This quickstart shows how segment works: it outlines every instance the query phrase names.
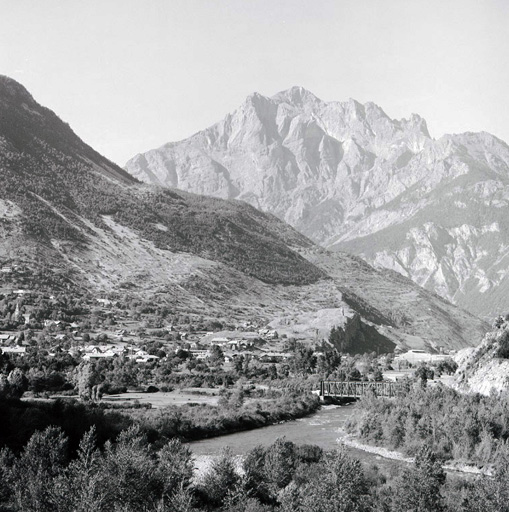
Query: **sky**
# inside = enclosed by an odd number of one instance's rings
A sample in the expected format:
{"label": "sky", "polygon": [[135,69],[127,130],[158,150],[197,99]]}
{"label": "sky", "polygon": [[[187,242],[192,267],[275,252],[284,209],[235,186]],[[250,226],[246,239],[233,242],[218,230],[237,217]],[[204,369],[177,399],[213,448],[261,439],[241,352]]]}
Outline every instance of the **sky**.
{"label": "sky", "polygon": [[84,141],[121,166],[132,156],[170,141],[180,140],[217,122],[240,105],[253,91],[269,96],[295,85],[303,86],[325,101],[344,101],[352,97],[360,102],[375,101],[390,117],[400,119],[416,112],[426,119],[432,137],[467,131],[487,131],[509,142],[508,86],[509,82],[509,0],[43,0],[0,0],[0,72],[22,83],[40,103],[54,110]]}

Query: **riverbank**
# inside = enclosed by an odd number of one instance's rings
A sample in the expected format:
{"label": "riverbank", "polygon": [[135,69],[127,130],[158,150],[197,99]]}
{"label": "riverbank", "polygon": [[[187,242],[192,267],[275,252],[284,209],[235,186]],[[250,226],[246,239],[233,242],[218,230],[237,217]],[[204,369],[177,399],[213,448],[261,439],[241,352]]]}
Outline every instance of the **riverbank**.
{"label": "riverbank", "polygon": [[289,394],[275,399],[252,400],[240,406],[228,403],[214,406],[206,404],[187,404],[156,409],[132,409],[125,411],[128,416],[142,427],[143,431],[155,433],[159,438],[178,437],[185,441],[194,441],[218,437],[261,428],[307,417],[317,412],[321,405],[318,397],[311,394]]}
{"label": "riverbank", "polygon": [[[370,445],[361,442],[354,436],[339,428],[338,432],[340,436],[337,440],[338,444],[359,450],[388,459],[406,463],[412,465],[415,461],[413,457],[406,457],[401,452],[389,450],[387,448]],[[491,468],[481,468],[474,465],[470,465],[460,461],[452,461],[442,465],[443,469],[447,471],[463,473],[473,475],[479,475],[483,474],[487,475],[491,475]]]}

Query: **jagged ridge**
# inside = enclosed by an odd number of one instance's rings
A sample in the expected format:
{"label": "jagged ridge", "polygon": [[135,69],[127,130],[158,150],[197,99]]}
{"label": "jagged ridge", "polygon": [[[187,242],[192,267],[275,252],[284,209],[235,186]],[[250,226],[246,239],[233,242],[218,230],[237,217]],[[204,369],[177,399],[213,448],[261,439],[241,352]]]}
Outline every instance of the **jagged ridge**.
{"label": "jagged ridge", "polygon": [[503,308],[509,295],[509,228],[504,220],[509,217],[509,146],[488,133],[447,135],[437,140],[431,139],[425,120],[414,114],[408,119],[393,120],[375,103],[361,104],[352,99],[346,102],[324,102],[303,88],[295,87],[269,98],[256,93],[249,96],[241,106],[218,123],[186,139],[134,157],[126,165],[127,170],[141,180],[217,197],[242,199],[285,220],[304,234],[324,246],[355,253],[373,264],[393,269],[477,314],[491,315]]}

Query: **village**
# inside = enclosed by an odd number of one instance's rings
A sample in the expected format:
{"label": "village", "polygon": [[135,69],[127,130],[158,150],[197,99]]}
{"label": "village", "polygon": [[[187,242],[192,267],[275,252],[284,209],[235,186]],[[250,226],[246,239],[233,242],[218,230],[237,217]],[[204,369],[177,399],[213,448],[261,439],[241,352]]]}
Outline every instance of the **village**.
{"label": "village", "polygon": [[234,380],[241,375],[255,380],[281,378],[312,373],[336,373],[339,380],[395,380],[411,375],[413,370],[422,364],[441,369],[454,354],[434,353],[416,349],[405,350],[397,347],[393,354],[350,354],[346,352],[330,356],[337,349],[325,333],[308,339],[304,336],[297,338],[275,329],[259,318],[248,321],[240,321],[230,318],[205,317],[191,312],[177,310],[155,300],[147,300],[122,292],[102,295],[38,288],[33,287],[34,276],[23,265],[11,263],[0,266],[0,352],[14,361],[27,359],[26,363],[19,362],[29,377],[29,390],[36,394],[40,392],[59,393],[76,391],[76,367],[89,362],[101,374],[95,381],[105,383],[104,390],[124,392],[128,389],[143,392],[147,389],[173,389],[177,386],[206,388]]}

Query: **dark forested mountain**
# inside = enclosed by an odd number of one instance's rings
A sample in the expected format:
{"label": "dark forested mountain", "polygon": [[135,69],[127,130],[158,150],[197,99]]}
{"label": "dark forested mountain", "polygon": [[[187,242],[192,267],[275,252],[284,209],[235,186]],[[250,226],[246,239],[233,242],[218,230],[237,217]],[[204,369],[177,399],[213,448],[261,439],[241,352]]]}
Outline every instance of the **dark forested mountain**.
{"label": "dark forested mountain", "polygon": [[[367,264],[348,266],[349,256],[316,256],[317,249],[310,240],[273,215],[261,212],[244,202],[195,195],[187,192],[141,183],[81,141],[54,113],[36,103],[23,86],[5,76],[0,79],[0,266],[18,266],[25,270],[25,281],[36,287],[83,287],[95,293],[114,292],[138,293],[165,303],[175,310],[211,316],[216,315],[237,320],[262,320],[290,333],[327,333],[334,324],[341,327],[354,345],[357,339],[387,347],[394,342],[407,346],[456,347],[476,345],[484,329],[482,322],[403,278],[380,274]],[[411,314],[402,315],[403,303],[395,298],[406,294],[413,297]],[[2,273],[0,286],[19,286],[19,282],[8,273]],[[391,293],[380,284],[385,279]],[[362,286],[355,285],[357,275]]]}
{"label": "dark forested mountain", "polygon": [[222,198],[237,198],[276,215],[322,246],[355,254],[372,264],[394,270],[474,313],[489,316],[507,308],[509,289],[509,148],[506,143],[487,133],[469,133],[444,136],[437,140],[430,137],[425,120],[416,115],[400,120],[392,119],[375,103],[361,104],[352,99],[346,102],[324,102],[303,88],[295,87],[269,98],[255,92],[235,111],[216,124],[180,142],[173,142],[134,157],[126,165],[126,169],[140,180]]}

